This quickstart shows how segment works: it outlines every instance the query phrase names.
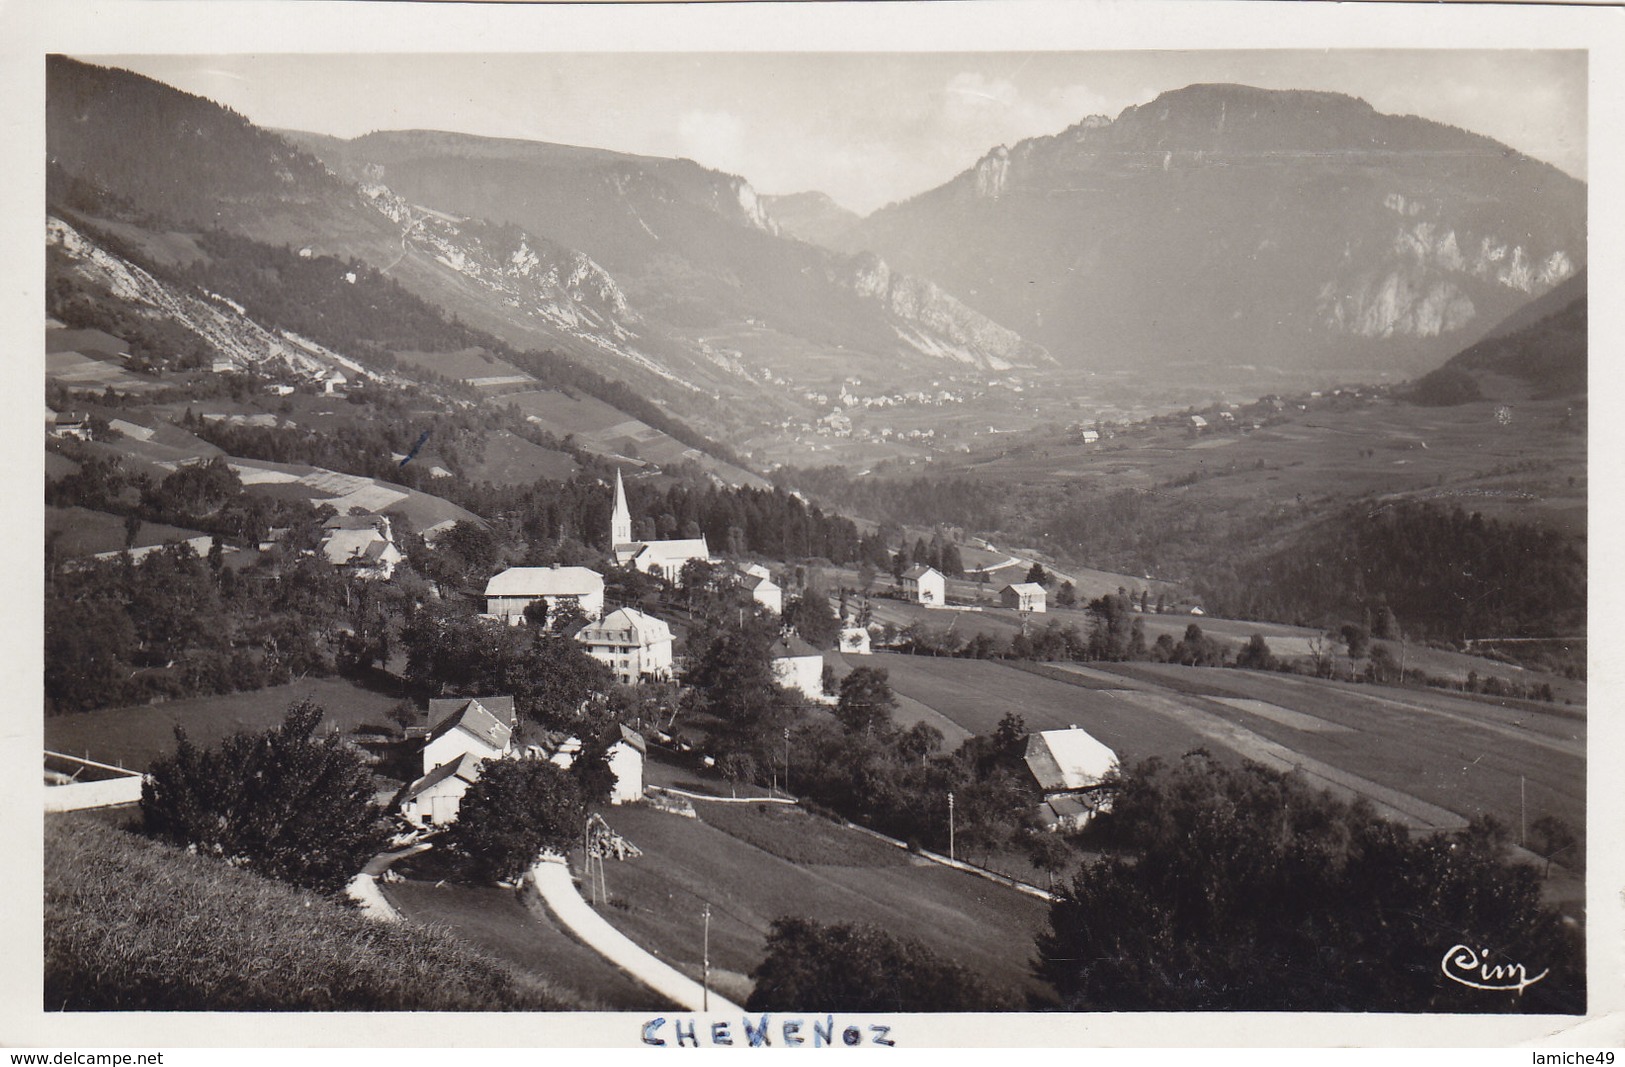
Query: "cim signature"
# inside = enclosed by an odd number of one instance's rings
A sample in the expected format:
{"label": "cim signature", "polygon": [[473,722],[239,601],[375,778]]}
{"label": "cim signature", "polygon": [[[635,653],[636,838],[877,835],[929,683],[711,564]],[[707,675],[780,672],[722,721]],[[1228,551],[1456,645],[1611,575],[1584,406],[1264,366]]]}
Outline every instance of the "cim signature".
{"label": "cim signature", "polygon": [[1441,969],[1446,977],[1462,985],[1481,990],[1500,991],[1513,991],[1521,995],[1523,990],[1546,977],[1549,969],[1529,978],[1523,963],[1504,964],[1491,964],[1489,949],[1477,949],[1457,943],[1448,950],[1441,961]]}

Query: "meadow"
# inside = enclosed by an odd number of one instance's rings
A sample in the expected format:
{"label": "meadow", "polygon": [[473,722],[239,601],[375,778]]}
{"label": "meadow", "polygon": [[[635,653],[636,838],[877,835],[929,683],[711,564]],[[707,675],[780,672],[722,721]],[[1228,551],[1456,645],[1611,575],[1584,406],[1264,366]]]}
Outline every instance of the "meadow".
{"label": "meadow", "polygon": [[578,1009],[582,1003],[550,983],[507,966],[440,931],[404,924],[380,923],[324,897],[115,829],[100,818],[61,814],[45,820],[44,1008],[53,1011],[505,1011]]}
{"label": "meadow", "polygon": [[175,748],[174,727],[183,726],[192,742],[208,747],[239,730],[260,731],[280,724],[290,704],[310,698],[326,710],[321,729],[348,734],[364,726],[393,730],[387,714],[399,699],[342,680],[313,678],[259,690],[48,717],[44,721],[45,748],[135,770],[144,770],[157,756],[170,754]]}

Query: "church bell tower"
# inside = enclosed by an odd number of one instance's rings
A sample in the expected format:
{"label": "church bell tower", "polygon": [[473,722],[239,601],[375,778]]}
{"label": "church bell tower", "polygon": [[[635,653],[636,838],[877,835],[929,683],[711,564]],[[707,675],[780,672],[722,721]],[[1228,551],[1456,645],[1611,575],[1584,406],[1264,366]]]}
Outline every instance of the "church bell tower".
{"label": "church bell tower", "polygon": [[632,532],[632,522],[624,491],[620,470],[618,468],[616,474],[614,508],[611,523],[611,546],[633,543],[634,538]]}

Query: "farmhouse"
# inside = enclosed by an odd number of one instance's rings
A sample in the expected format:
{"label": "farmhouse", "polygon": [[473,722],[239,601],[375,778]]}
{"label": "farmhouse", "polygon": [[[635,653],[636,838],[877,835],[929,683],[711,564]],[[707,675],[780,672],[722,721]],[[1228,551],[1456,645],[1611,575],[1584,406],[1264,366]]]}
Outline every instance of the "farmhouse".
{"label": "farmhouse", "polygon": [[330,368],[320,376],[319,382],[323,395],[333,395],[342,391],[349,381],[346,375],[336,368]]}
{"label": "farmhouse", "polygon": [[774,647],[772,658],[772,670],[777,683],[814,703],[832,703],[834,699],[823,692],[822,680],[824,661],[820,652],[806,641],[793,634],[786,634]]}
{"label": "farmhouse", "polygon": [[1045,731],[1028,736],[1023,760],[1044,798],[1038,814],[1050,830],[1072,830],[1081,828],[1100,807],[1099,785],[1118,762],[1115,753],[1084,730],[1074,726],[1069,729]]}
{"label": "farmhouse", "polygon": [[574,602],[590,621],[602,616],[604,603],[604,578],[599,573],[584,567],[554,567],[515,567],[506,569],[490,578],[485,589],[486,616],[515,625],[523,623],[525,607],[538,600],[546,601],[550,619],[564,603]]}
{"label": "farmhouse", "polygon": [[588,654],[608,666],[622,684],[667,680],[671,677],[673,661],[673,637],[671,629],[664,621],[632,608],[621,608],[607,615],[601,621],[587,625],[575,635],[575,639],[584,645]]}
{"label": "farmhouse", "polygon": [[57,413],[47,408],[47,427],[51,435],[60,439],[72,438],[82,441],[90,441],[91,433],[87,416],[71,412]]}
{"label": "farmhouse", "polygon": [[611,541],[617,564],[621,566],[631,566],[643,572],[676,583],[679,579],[682,567],[692,560],[709,561],[710,555],[705,538],[662,540],[642,542],[633,540],[632,520],[626,499],[621,474],[617,469],[614,506],[611,519]]}
{"label": "farmhouse", "polygon": [[478,759],[501,757],[511,751],[512,735],[517,722],[513,696],[494,696],[481,698],[430,699],[429,704],[429,730],[423,752],[423,765],[426,773],[469,754]]}
{"label": "farmhouse", "polygon": [[1043,586],[1032,581],[1007,585],[1000,592],[1002,606],[1020,611],[1040,613],[1046,613],[1047,594]]}
{"label": "farmhouse", "polygon": [[902,590],[906,599],[923,604],[941,605],[945,603],[945,577],[933,567],[917,564],[905,571],[901,577]]}
{"label": "farmhouse", "polygon": [[478,778],[483,760],[469,752],[435,768],[411,784],[402,795],[400,806],[402,816],[417,826],[433,825],[441,826],[454,822],[458,814],[461,800],[469,788]]}
{"label": "farmhouse", "polygon": [[324,525],[325,532],[320,551],[330,564],[345,569],[358,578],[385,580],[392,578],[396,567],[405,557],[394,543],[389,517],[381,515],[333,516]]}

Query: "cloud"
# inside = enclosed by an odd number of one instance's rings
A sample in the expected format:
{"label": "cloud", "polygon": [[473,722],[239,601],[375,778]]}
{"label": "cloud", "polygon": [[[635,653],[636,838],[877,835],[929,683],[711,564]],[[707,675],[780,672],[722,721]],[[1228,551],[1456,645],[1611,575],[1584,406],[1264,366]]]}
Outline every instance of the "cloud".
{"label": "cloud", "polygon": [[750,160],[746,143],[746,130],[744,121],[732,112],[716,110],[691,110],[684,113],[678,120],[678,138],[683,154],[694,160],[712,168],[737,173],[745,171]]}

